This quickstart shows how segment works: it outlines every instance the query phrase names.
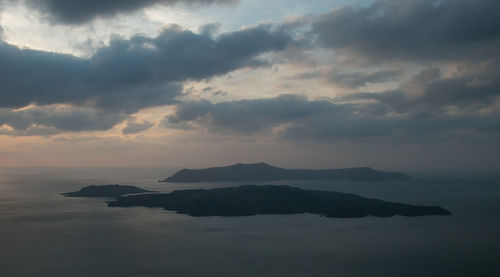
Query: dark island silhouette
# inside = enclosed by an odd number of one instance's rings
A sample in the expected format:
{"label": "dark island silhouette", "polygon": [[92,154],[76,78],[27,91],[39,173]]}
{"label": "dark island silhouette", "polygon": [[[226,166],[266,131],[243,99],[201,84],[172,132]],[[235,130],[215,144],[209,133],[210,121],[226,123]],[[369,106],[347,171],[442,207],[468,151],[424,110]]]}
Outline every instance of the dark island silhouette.
{"label": "dark island silhouette", "polygon": [[288,169],[277,167],[264,163],[245,164],[240,163],[229,166],[200,169],[183,169],[165,179],[159,182],[235,182],[258,181],[295,180],[341,180],[364,181],[407,180],[411,178],[403,173],[378,171],[368,167],[337,169],[314,170],[306,169]]}
{"label": "dark island silhouette", "polygon": [[407,216],[442,215],[451,215],[449,211],[437,206],[419,206],[388,202],[380,200],[364,198],[353,194],[325,191],[305,190],[289,186],[265,185],[242,185],[244,186],[212,189],[198,189],[178,190],[170,193],[156,194],[143,194],[119,197],[114,201],[106,202],[111,207],[131,207],[135,206],[152,207],[159,207],[172,211],[197,217],[202,216],[248,216],[262,214],[292,214],[307,213],[318,214],[333,218],[353,218],[369,216],[388,217],[396,215]]}
{"label": "dark island silhouette", "polygon": [[98,185],[100,186],[93,185],[85,187],[76,192],[61,193],[67,197],[108,197],[112,198],[124,195],[149,192],[153,192],[146,190],[133,186],[113,184],[109,185]]}

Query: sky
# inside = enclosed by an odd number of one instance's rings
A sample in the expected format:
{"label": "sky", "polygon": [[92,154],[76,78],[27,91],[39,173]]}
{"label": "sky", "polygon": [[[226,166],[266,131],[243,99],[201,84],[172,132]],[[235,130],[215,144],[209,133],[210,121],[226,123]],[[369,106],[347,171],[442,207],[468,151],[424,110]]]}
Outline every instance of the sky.
{"label": "sky", "polygon": [[493,0],[266,0],[110,0],[94,1],[72,0],[0,0],[0,167],[64,166],[202,167],[245,162],[265,162],[284,167],[332,168],[366,166],[388,170],[439,171],[500,171],[500,2]]}

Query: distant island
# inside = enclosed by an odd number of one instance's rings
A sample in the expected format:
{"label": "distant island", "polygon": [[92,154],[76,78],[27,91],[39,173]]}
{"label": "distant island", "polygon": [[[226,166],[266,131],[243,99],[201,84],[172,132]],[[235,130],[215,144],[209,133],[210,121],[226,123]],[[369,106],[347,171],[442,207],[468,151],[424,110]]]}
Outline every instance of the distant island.
{"label": "distant island", "polygon": [[419,206],[388,202],[380,200],[364,198],[353,194],[325,191],[305,190],[289,186],[265,185],[245,185],[237,187],[210,189],[197,189],[181,190],[160,194],[143,194],[119,197],[114,201],[106,202],[111,207],[131,207],[135,206],[152,207],[159,207],[172,211],[193,216],[248,216],[260,214],[292,214],[307,213],[318,214],[333,218],[353,218],[369,216],[388,217],[396,215],[407,216],[442,215],[451,215],[449,211],[437,206]]}
{"label": "distant island", "polygon": [[67,197],[108,197],[112,198],[129,194],[152,192],[147,190],[146,190],[133,186],[113,184],[108,185],[98,185],[100,186],[93,185],[85,187],[75,192],[61,193]]}
{"label": "distant island", "polygon": [[403,173],[378,171],[368,167],[337,169],[314,170],[308,169],[288,169],[277,167],[264,163],[245,164],[240,163],[229,166],[200,169],[183,169],[165,179],[159,182],[230,182],[263,181],[292,180],[341,180],[364,181],[407,180],[411,178]]}

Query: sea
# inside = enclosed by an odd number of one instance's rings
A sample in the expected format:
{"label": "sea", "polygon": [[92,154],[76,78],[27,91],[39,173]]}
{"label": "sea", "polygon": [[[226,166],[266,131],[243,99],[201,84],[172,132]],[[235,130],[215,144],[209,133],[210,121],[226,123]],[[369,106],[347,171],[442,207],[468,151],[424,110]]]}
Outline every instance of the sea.
{"label": "sea", "polygon": [[106,207],[107,198],[65,198],[61,193],[79,190],[83,186],[110,184],[134,185],[147,189],[162,192],[191,188],[209,188],[242,185],[238,183],[159,183],[158,180],[167,177],[178,169],[170,168],[0,168],[0,276],[203,276],[357,276],[500,276],[500,177],[491,175],[421,174],[408,181],[374,182],[331,181],[327,182],[296,181],[292,182],[266,182],[273,184],[287,184],[306,189],[337,191],[352,193],[365,197],[419,205],[439,205],[451,211],[451,216],[392,217],[388,218],[372,217],[345,219],[328,218],[312,214],[282,215],[262,215],[242,217],[193,217],[157,208],[131,207]]}

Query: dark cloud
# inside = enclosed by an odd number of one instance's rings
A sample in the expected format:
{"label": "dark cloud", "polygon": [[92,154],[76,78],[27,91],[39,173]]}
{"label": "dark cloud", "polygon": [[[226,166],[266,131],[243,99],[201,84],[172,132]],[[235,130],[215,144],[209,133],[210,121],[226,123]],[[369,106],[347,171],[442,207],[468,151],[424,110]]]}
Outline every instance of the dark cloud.
{"label": "dark cloud", "polygon": [[374,71],[366,71],[344,72],[340,72],[337,70],[337,66],[332,66],[335,67],[327,72],[315,71],[316,70],[301,73],[292,76],[291,79],[304,79],[302,80],[320,79],[320,78],[341,87],[350,88],[354,89],[368,85],[368,84],[379,83],[390,81],[397,81],[402,73],[402,71],[398,70],[386,70],[382,69]]}
{"label": "dark cloud", "polygon": [[[19,48],[0,41],[0,108],[3,108],[0,117],[0,123],[9,125],[17,130],[26,130],[34,126],[42,125],[65,131],[84,131],[109,129],[129,115],[143,108],[177,103],[175,98],[182,93],[184,80],[200,80],[227,73],[240,68],[267,65],[267,61],[257,57],[262,53],[283,50],[293,39],[282,30],[268,25],[261,25],[256,27],[223,34],[215,38],[205,34],[197,34],[174,26],[165,30],[155,38],[137,35],[129,39],[114,38],[108,46],[100,48],[91,58],[87,59],[67,55]],[[64,109],[52,108],[53,104],[63,104],[75,106],[74,112]],[[124,132],[129,133],[145,127],[131,124]],[[9,110],[23,107],[33,104],[37,107],[19,111]]]}
{"label": "dark cloud", "polygon": [[234,102],[222,102],[214,104],[208,101],[187,102],[178,105],[176,113],[165,118],[164,125],[170,127],[188,122],[197,123],[216,131],[240,133],[253,133],[267,130],[277,125],[289,122],[291,120],[303,118],[325,112],[332,113],[337,107],[333,104],[327,101],[308,101],[305,96],[293,95],[281,95],[275,98],[233,101]]}
{"label": "dark cloud", "polygon": [[377,93],[358,93],[347,96],[342,99],[346,100],[360,99],[371,100],[375,100],[388,105],[395,111],[399,113],[433,113],[440,112],[444,109],[454,108],[458,113],[477,113],[482,109],[488,108],[494,106],[496,99],[500,99],[500,65],[495,62],[493,63],[469,65],[459,67],[456,72],[447,76],[442,76],[441,71],[437,68],[429,68],[424,70],[410,80],[401,84],[398,89]]}
{"label": "dark cloud", "polygon": [[[342,101],[364,100],[387,106],[388,110],[399,118],[396,122],[401,122],[403,117],[410,126],[418,126],[417,122],[425,122],[426,126],[440,126],[444,129],[457,127],[463,122],[469,129],[484,130],[490,128],[472,128],[482,125],[481,120],[491,125],[491,118],[496,118],[498,114],[497,108],[500,95],[500,30],[500,2],[493,0],[431,0],[427,1],[413,0],[376,0],[371,5],[358,7],[343,7],[322,15],[313,25],[313,33],[317,35],[319,44],[326,48],[331,48],[348,61],[356,61],[367,62],[380,68],[386,63],[408,63],[415,70],[419,66],[429,66],[409,80],[401,82],[398,88],[378,93],[357,93],[340,98]],[[333,73],[328,77],[330,81],[347,87],[358,88],[370,82],[383,82],[397,76],[398,72],[381,70],[374,73]],[[392,131],[392,118],[383,118]],[[379,125],[382,131],[385,125]]]}
{"label": "dark cloud", "polygon": [[334,71],[327,75],[326,77],[328,81],[341,86],[349,88],[356,88],[361,87],[367,85],[371,83],[379,83],[388,81],[397,80],[401,72],[394,70],[380,70],[373,72],[360,72],[342,73],[338,73]]}
{"label": "dark cloud", "polygon": [[177,3],[198,4],[227,3],[233,3],[237,1],[233,0],[101,0],[97,1],[79,0],[27,0],[29,5],[47,15],[52,21],[60,23],[73,25],[80,24],[90,21],[96,18],[102,18],[111,17],[121,13],[128,13],[157,4],[168,5],[172,5]]}
{"label": "dark cloud", "polygon": [[13,129],[7,128],[0,126],[0,135],[15,136],[42,136],[46,137],[56,135],[62,133],[62,131],[52,127],[36,126],[36,125],[24,130]]}
{"label": "dark cloud", "polygon": [[500,39],[500,2],[496,0],[430,0],[426,1],[416,0],[377,0],[373,4],[363,7],[343,7],[321,16],[313,25],[313,32],[318,35],[319,42],[322,46],[335,49],[342,54],[355,58],[367,59],[375,62],[404,60],[415,61],[440,61],[449,60],[456,61],[485,60],[499,57]]}
{"label": "dark cloud", "polygon": [[261,25],[256,27],[220,35],[216,38],[173,27],[166,29],[154,39],[139,35],[126,39],[114,38],[110,45],[99,49],[89,60],[67,55],[24,49],[0,42],[0,79],[0,107],[9,108],[19,108],[29,104],[46,105],[60,103],[94,107],[128,113],[133,113],[142,108],[173,103],[173,99],[181,93],[183,80],[199,80],[226,73],[244,67],[266,65],[268,61],[257,58],[262,53],[282,50],[293,40],[286,32],[268,25]]}
{"label": "dark cloud", "polygon": [[225,91],[218,90],[216,91],[215,91],[212,93],[214,97],[215,96],[228,96],[229,94],[229,93]]}
{"label": "dark cloud", "polygon": [[[379,0],[368,6],[340,8],[323,15],[313,23],[312,31],[321,47],[333,49],[342,56],[371,62],[376,67],[350,68],[351,72],[332,71],[325,75],[318,71],[306,72],[296,78],[325,78],[338,85],[355,89],[369,84],[397,80],[401,77],[399,71],[387,69],[386,62],[410,62],[409,71],[426,64],[432,65],[398,87],[381,93],[357,93],[334,100],[308,100],[305,96],[283,95],[273,98],[213,103],[206,100],[182,103],[178,99],[185,81],[206,79],[246,67],[266,66],[271,63],[262,54],[278,50],[286,58],[309,48],[311,44],[291,38],[299,30],[292,24],[279,27],[265,25],[217,35],[217,25],[202,26],[197,34],[172,25],[153,38],[137,35],[129,39],[113,38],[108,46],[99,48],[93,56],[87,59],[67,55],[23,49],[0,42],[0,123],[13,128],[15,134],[49,133],[63,131],[106,130],[127,119],[127,126],[121,131],[125,134],[139,133],[151,127],[153,123],[133,121],[129,116],[143,108],[162,105],[176,105],[176,112],[162,119],[162,126],[183,129],[205,129],[211,132],[242,135],[275,134],[282,138],[323,140],[368,138],[401,135],[417,140],[421,137],[460,131],[483,133],[500,131],[498,106],[500,93],[500,37],[499,2],[490,0],[467,1],[463,0]],[[59,16],[72,14],[63,2],[46,0],[36,4],[59,21],[74,24],[95,18],[133,10],[161,1],[124,1],[122,6],[113,9],[115,1],[92,2],[68,1],[89,7],[72,21]],[[57,108],[57,104],[72,105],[73,111]],[[224,92],[207,89],[203,91],[222,96]],[[30,104],[36,107],[17,110]],[[282,61],[275,56],[273,61]]]}
{"label": "dark cloud", "polygon": [[209,87],[211,86],[207,87],[206,87],[200,90],[199,93],[204,94],[210,93],[213,96],[228,96],[229,94],[228,92],[220,90],[217,90],[213,87]]}
{"label": "dark cloud", "polygon": [[154,124],[150,122],[146,121],[139,122],[135,121],[127,121],[127,126],[122,129],[122,133],[125,134],[135,134],[140,133],[147,130],[153,126],[154,126]]}
{"label": "dark cloud", "polygon": [[7,125],[14,130],[13,134],[23,133],[32,134],[41,132],[45,135],[59,131],[65,131],[74,132],[87,131],[106,130],[111,128],[116,124],[124,120],[127,116],[123,114],[115,113],[109,113],[95,109],[71,107],[67,106],[45,106],[43,107],[30,107],[20,110],[0,109],[0,125]]}
{"label": "dark cloud", "polygon": [[317,71],[308,71],[310,72],[306,72],[294,75],[291,79],[302,79],[304,80],[315,79],[323,77],[323,75],[321,72]]}
{"label": "dark cloud", "polygon": [[203,35],[210,36],[214,35],[220,28],[220,23],[208,23],[210,24],[206,24],[199,27],[199,33]]}
{"label": "dark cloud", "polygon": [[[106,68],[98,63],[98,61],[81,59],[72,56],[38,51],[20,49],[4,43],[0,45],[0,56],[3,61],[0,65],[1,82],[0,87],[0,107],[20,108],[32,103],[39,105],[46,105],[59,103],[92,106],[120,111],[134,112],[143,107],[165,104],[171,102],[174,97],[180,94],[182,87],[174,82],[169,82],[150,84],[134,78],[133,73],[134,68],[124,68],[119,62],[128,63],[123,59],[113,64],[108,63]],[[127,76],[132,79],[126,85],[120,80],[126,80]]]}
{"label": "dark cloud", "polygon": [[308,119],[284,129],[280,135],[284,138],[295,140],[336,140],[344,138],[353,139],[361,139],[381,137],[385,139],[390,138],[402,138],[403,141],[411,143],[418,143],[426,141],[442,142],[457,138],[457,133],[463,132],[470,133],[482,133],[489,137],[494,132],[498,137],[500,133],[500,117],[496,116],[466,115],[460,115],[456,116],[448,115],[441,115],[432,117],[354,117],[346,119],[338,119],[326,116],[322,116]]}
{"label": "dark cloud", "polygon": [[179,105],[176,112],[163,120],[163,125],[168,128],[179,126],[183,129],[204,128],[211,132],[247,135],[258,134],[269,132],[276,126],[280,137],[295,140],[305,139],[320,140],[328,140],[346,138],[351,139],[387,136],[397,134],[404,134],[418,141],[419,137],[460,130],[466,130],[476,132],[500,132],[499,116],[493,115],[468,114],[454,115],[443,113],[425,116],[395,114],[389,105],[382,103],[365,103],[361,104],[337,103],[325,100],[308,100],[305,96],[291,95],[282,95],[275,98],[259,99],[214,103],[203,101],[184,103]]}

